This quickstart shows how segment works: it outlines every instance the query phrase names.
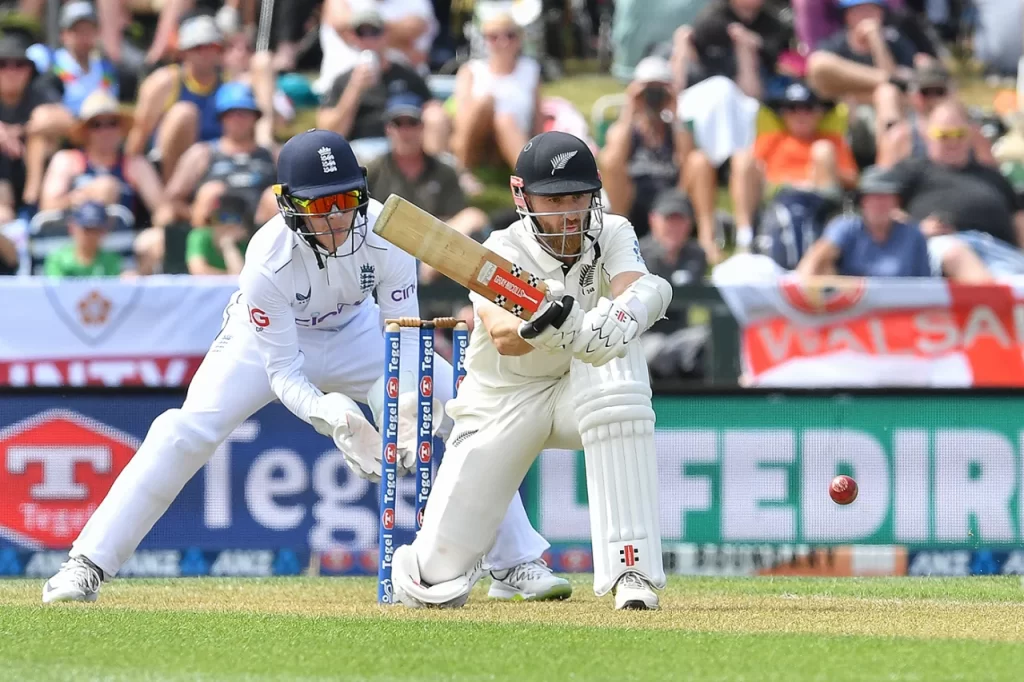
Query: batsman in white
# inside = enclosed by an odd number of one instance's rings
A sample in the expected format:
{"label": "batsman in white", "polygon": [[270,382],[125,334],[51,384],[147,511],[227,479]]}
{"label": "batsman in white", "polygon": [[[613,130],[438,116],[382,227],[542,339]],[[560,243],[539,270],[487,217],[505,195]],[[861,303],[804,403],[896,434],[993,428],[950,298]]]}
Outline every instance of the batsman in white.
{"label": "batsman in white", "polygon": [[[224,325],[192,381],[182,408],[167,411],[154,420],[147,437],[73,544],[68,562],[43,587],[43,602],[96,600],[102,581],[114,576],[186,484],[237,426],[266,404],[276,399],[336,444],[349,468],[364,479],[380,480],[382,439],[363,415],[356,401],[367,401],[379,423],[383,396],[383,318],[419,315],[416,260],[371,232],[382,205],[369,197],[365,174],[344,137],[326,130],[310,130],[289,140],[280,151],[277,190],[280,214],[261,227],[249,243],[238,291],[225,309]],[[554,576],[539,557],[548,546],[530,525],[520,500],[509,497],[502,514],[506,518],[487,558],[494,580],[490,595],[499,598],[565,598],[572,592],[567,580]],[[400,469],[415,469],[418,344],[416,328],[402,342]],[[435,374],[439,400],[451,399],[452,365],[436,357]],[[450,426],[450,419],[436,419],[442,436]],[[434,415],[444,414],[437,403]]]}
{"label": "batsman in white", "polygon": [[467,354],[467,376],[448,410],[455,423],[424,514],[424,526],[412,544],[395,550],[393,576],[396,600],[410,606],[461,606],[481,571],[479,562],[498,534],[505,503],[511,501],[535,457],[546,447],[584,450],[595,569],[594,590],[599,597],[613,590],[616,608],[655,609],[659,602],[653,588],[665,587],[659,524],[652,396],[645,359],[637,337],[664,315],[673,294],[669,283],[646,270],[633,228],[625,218],[604,214],[600,201],[601,181],[593,154],[584,142],[569,134],[548,131],[530,140],[518,157],[511,188],[521,220],[489,237],[484,245],[543,279],[561,300],[547,305],[562,307],[563,319],[534,336],[527,324],[477,294],[472,295],[477,320]]}

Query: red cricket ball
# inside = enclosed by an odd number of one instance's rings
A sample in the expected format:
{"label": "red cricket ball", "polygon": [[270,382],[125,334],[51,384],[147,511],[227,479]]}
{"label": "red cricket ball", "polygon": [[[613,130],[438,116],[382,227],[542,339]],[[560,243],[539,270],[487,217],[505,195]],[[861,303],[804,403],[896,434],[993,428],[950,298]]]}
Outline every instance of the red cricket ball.
{"label": "red cricket ball", "polygon": [[845,475],[839,475],[834,478],[831,483],[829,489],[829,494],[834,502],[841,505],[847,505],[853,502],[857,498],[858,492],[858,485],[854,479]]}

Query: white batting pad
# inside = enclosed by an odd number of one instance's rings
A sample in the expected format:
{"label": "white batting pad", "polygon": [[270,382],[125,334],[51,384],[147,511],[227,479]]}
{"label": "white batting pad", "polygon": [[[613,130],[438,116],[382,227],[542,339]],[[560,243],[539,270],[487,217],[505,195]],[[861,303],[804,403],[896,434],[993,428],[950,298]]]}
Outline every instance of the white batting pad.
{"label": "white batting pad", "polygon": [[664,587],[666,580],[663,565],[658,509],[657,459],[654,447],[655,414],[651,402],[651,389],[645,360],[639,343],[630,343],[627,355],[598,367],[574,360],[571,369],[575,408],[584,450],[594,559],[594,591],[599,597],[608,592],[624,572],[634,571],[646,577],[656,587]]}

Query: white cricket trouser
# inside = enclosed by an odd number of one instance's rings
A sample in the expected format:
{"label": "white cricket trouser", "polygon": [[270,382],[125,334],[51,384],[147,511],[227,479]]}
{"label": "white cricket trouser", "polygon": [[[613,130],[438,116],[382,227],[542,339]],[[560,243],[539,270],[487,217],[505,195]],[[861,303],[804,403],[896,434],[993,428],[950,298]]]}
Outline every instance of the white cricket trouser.
{"label": "white cricket trouser", "polygon": [[529,468],[543,448],[581,450],[582,444],[575,415],[569,376],[505,390],[480,389],[470,372],[461,386],[458,398],[448,404],[449,413],[455,422],[424,516],[424,525],[412,545],[416,550],[421,579],[430,584],[445,582],[467,572],[495,541],[505,508],[514,497]]}
{"label": "white cricket trouser", "polygon": [[[141,447],[119,476],[73,545],[71,556],[86,556],[109,576],[114,576],[184,487],[234,429],[265,405],[275,400],[254,336],[247,325],[245,308],[236,304],[230,307],[226,324],[192,380],[182,408],[169,410],[155,419]],[[324,392],[340,392],[358,402],[365,403],[368,391],[382,373],[384,346],[378,311],[374,306],[355,318],[341,331],[300,330],[299,337],[307,377]],[[486,559],[494,569],[505,569],[540,557],[549,544],[533,529],[516,492],[504,504],[500,530]],[[435,360],[436,386],[440,400],[449,400],[452,382],[450,365],[439,358]]]}

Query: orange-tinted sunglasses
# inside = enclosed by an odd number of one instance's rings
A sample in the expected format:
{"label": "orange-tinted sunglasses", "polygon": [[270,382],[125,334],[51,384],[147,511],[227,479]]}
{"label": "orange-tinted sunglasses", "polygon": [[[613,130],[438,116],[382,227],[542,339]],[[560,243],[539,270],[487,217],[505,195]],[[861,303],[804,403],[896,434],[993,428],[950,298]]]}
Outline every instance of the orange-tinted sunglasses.
{"label": "orange-tinted sunglasses", "polygon": [[938,140],[959,140],[967,137],[969,131],[965,128],[932,128],[929,132],[931,138]]}
{"label": "orange-tinted sunglasses", "polygon": [[363,201],[363,192],[359,190],[352,191],[310,199],[302,199],[295,197],[290,197],[290,201],[296,207],[297,212],[308,215],[324,215],[339,211],[345,211],[357,208]]}

